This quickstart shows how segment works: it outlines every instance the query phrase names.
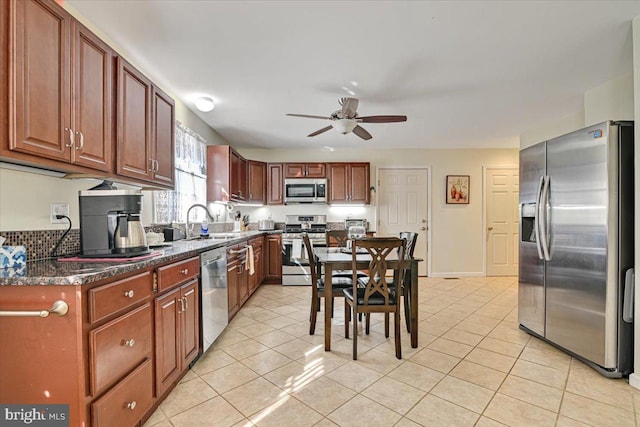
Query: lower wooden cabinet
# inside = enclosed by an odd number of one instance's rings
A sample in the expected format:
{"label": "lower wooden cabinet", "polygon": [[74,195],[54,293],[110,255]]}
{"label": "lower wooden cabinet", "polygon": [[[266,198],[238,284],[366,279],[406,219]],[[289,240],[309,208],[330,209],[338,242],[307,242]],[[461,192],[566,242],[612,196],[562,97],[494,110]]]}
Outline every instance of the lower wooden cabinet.
{"label": "lower wooden cabinet", "polygon": [[[191,280],[184,284],[180,281],[175,282],[173,287],[169,286],[169,290],[154,299],[155,323],[155,363],[156,397],[162,396],[175,382],[188,367],[198,354],[199,350],[199,301],[198,282],[197,278],[188,278]],[[166,272],[173,268],[185,272],[185,265],[198,258],[192,258],[192,260],[182,261],[169,266],[161,267]],[[189,274],[183,274],[186,278]]]}
{"label": "lower wooden cabinet", "polygon": [[91,405],[92,419],[92,424],[94,427],[125,426],[131,426],[136,425],[145,414],[151,406],[153,402],[153,376],[152,361],[147,358],[143,363],[102,397]]}
{"label": "lower wooden cabinet", "polygon": [[281,234],[270,234],[265,236],[264,255],[264,283],[275,284],[282,284],[282,238]]}

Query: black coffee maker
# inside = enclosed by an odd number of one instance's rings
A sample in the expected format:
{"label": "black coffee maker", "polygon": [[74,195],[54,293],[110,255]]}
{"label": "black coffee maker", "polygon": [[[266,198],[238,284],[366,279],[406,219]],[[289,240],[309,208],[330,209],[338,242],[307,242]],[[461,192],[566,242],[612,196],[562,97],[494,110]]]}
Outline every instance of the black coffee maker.
{"label": "black coffee maker", "polygon": [[142,191],[124,190],[119,190],[109,181],[104,181],[103,183],[90,189],[79,192],[80,234],[81,256],[90,258],[131,257],[150,253],[146,240],[145,232],[140,219],[140,214],[142,207]]}

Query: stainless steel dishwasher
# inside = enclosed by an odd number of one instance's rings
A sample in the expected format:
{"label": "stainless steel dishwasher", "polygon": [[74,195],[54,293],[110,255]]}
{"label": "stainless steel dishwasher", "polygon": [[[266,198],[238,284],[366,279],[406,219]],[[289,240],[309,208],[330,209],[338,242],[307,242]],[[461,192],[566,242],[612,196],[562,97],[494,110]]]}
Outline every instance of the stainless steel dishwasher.
{"label": "stainless steel dishwasher", "polygon": [[206,352],[216,339],[222,332],[228,324],[228,301],[226,249],[224,247],[204,252],[200,255],[201,267],[201,325],[203,349],[203,353]]}

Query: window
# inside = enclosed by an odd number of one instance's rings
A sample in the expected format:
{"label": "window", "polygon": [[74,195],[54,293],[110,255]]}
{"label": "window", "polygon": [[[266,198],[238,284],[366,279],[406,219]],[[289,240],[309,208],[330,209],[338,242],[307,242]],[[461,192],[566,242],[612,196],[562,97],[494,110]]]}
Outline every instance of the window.
{"label": "window", "polygon": [[[154,224],[169,224],[173,222],[186,223],[186,214],[189,207],[197,202],[206,205],[206,141],[195,132],[176,121],[175,133],[175,191],[154,191]],[[202,221],[206,215],[203,209],[193,209],[191,215],[191,221]]]}

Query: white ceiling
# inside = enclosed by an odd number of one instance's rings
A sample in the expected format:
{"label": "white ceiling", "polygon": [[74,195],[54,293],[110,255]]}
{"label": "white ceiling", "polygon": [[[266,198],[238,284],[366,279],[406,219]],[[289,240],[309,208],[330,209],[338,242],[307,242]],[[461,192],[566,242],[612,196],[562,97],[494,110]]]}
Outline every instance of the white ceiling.
{"label": "white ceiling", "polygon": [[[632,19],[640,14],[640,1],[245,1],[153,1],[66,0],[129,53],[154,79],[178,96],[194,111],[193,100],[197,94],[210,94],[218,103],[212,112],[197,114],[236,147],[352,147],[370,148],[419,147],[425,148],[518,147],[520,134],[582,110],[584,92],[614,78],[632,72]],[[352,90],[360,100],[359,115],[397,114],[408,115],[407,123],[363,124],[374,138],[366,143],[352,134],[343,137],[333,130],[309,139],[306,135],[329,124],[321,120],[287,117],[286,112],[327,116],[339,108],[338,98],[349,95],[346,90]]]}

